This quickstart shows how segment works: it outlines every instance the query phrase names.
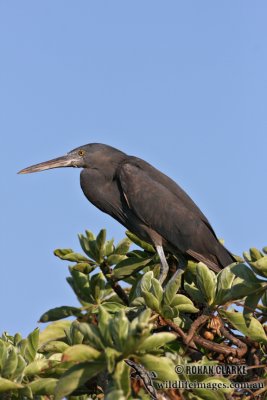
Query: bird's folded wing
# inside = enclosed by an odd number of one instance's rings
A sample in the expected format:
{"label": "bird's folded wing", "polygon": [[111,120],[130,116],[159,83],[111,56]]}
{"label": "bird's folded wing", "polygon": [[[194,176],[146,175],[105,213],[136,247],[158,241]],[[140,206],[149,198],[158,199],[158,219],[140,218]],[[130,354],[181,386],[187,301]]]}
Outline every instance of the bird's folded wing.
{"label": "bird's folded wing", "polygon": [[191,249],[199,253],[207,253],[211,244],[210,240],[217,240],[213,233],[201,219],[199,215],[195,214],[182,203],[170,190],[160,183],[154,180],[147,172],[137,166],[130,163],[123,163],[119,171],[119,178],[122,190],[128,205],[137,217],[145,224],[157,232],[167,241],[177,248],[180,252],[186,252]]}
{"label": "bird's folded wing", "polygon": [[160,184],[164,187],[175,196],[180,203],[185,205],[186,208],[191,211],[194,215],[199,217],[208,227],[215,235],[214,231],[205,215],[202,212],[186,192],[174,181],[169,177],[145,161],[136,157],[129,157],[127,162],[138,167],[146,173],[151,179]]}

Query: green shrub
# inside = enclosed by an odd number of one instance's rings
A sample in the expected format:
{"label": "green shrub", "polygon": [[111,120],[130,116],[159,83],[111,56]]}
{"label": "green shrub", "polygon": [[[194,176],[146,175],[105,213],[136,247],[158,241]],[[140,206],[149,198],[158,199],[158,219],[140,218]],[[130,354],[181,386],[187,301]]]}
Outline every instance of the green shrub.
{"label": "green shrub", "polygon": [[[263,398],[267,390],[267,371],[266,367],[267,349],[266,323],[267,319],[267,248],[263,252],[253,249],[244,254],[244,260],[232,264],[216,275],[203,264],[189,261],[185,270],[176,269],[179,261],[169,254],[170,276],[164,287],[159,282],[159,259],[152,246],[140,240],[129,231],[126,238],[116,245],[113,240],[106,240],[106,231],[102,229],[96,237],[89,231],[78,237],[84,254],[75,253],[72,249],[55,249],[55,256],[72,263],[67,281],[79,300],[80,307],[63,306],[50,309],[41,316],[40,322],[50,322],[44,330],[35,329],[25,340],[18,334],[11,336],[4,332],[0,340],[0,399],[100,399],[115,400],[160,398],[169,399],[207,400]],[[246,375],[223,373],[212,376],[204,370],[217,365],[246,365]],[[250,382],[255,388],[235,389],[230,387],[230,383]],[[192,368],[201,366],[201,374],[192,374]],[[176,388],[184,381],[192,385],[187,388]],[[194,381],[203,385],[200,389],[192,386]],[[132,243],[136,247],[130,250]]]}

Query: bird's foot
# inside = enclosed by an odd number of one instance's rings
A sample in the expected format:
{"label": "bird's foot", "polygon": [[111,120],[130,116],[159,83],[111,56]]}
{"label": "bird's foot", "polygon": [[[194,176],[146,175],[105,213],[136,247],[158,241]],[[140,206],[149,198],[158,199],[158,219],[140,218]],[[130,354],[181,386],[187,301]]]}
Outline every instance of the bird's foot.
{"label": "bird's foot", "polygon": [[169,266],[166,259],[162,246],[157,245],[156,248],[158,254],[160,259],[160,272],[159,281],[162,285],[163,283],[167,277],[169,269]]}

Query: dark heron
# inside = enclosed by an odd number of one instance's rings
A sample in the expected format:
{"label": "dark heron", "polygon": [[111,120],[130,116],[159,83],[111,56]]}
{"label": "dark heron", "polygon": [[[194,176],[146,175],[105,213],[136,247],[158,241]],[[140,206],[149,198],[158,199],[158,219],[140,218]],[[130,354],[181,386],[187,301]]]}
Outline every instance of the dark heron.
{"label": "dark heron", "polygon": [[164,250],[178,256],[182,256],[206,263],[212,269],[217,271],[235,261],[233,257],[219,241],[214,231],[206,217],[187,194],[171,179],[145,161],[136,157],[128,155],[119,150],[107,145],[93,143],[76,148],[64,156],[28,167],[20,171],[21,174],[31,173],[53,168],[64,167],[76,167],[83,168],[80,175],[81,188],[88,200],[101,210],[114,218],[124,226],[143,240],[153,244],[158,254],[161,262],[160,282],[164,281],[168,272],[168,265],[165,257]]}

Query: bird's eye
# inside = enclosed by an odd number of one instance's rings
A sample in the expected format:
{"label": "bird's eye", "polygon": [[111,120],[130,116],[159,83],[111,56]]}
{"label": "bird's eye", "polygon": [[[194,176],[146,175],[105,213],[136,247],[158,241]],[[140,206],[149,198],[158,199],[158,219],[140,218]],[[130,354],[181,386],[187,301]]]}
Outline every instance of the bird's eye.
{"label": "bird's eye", "polygon": [[78,153],[79,156],[84,156],[85,152],[84,150],[79,150]]}

